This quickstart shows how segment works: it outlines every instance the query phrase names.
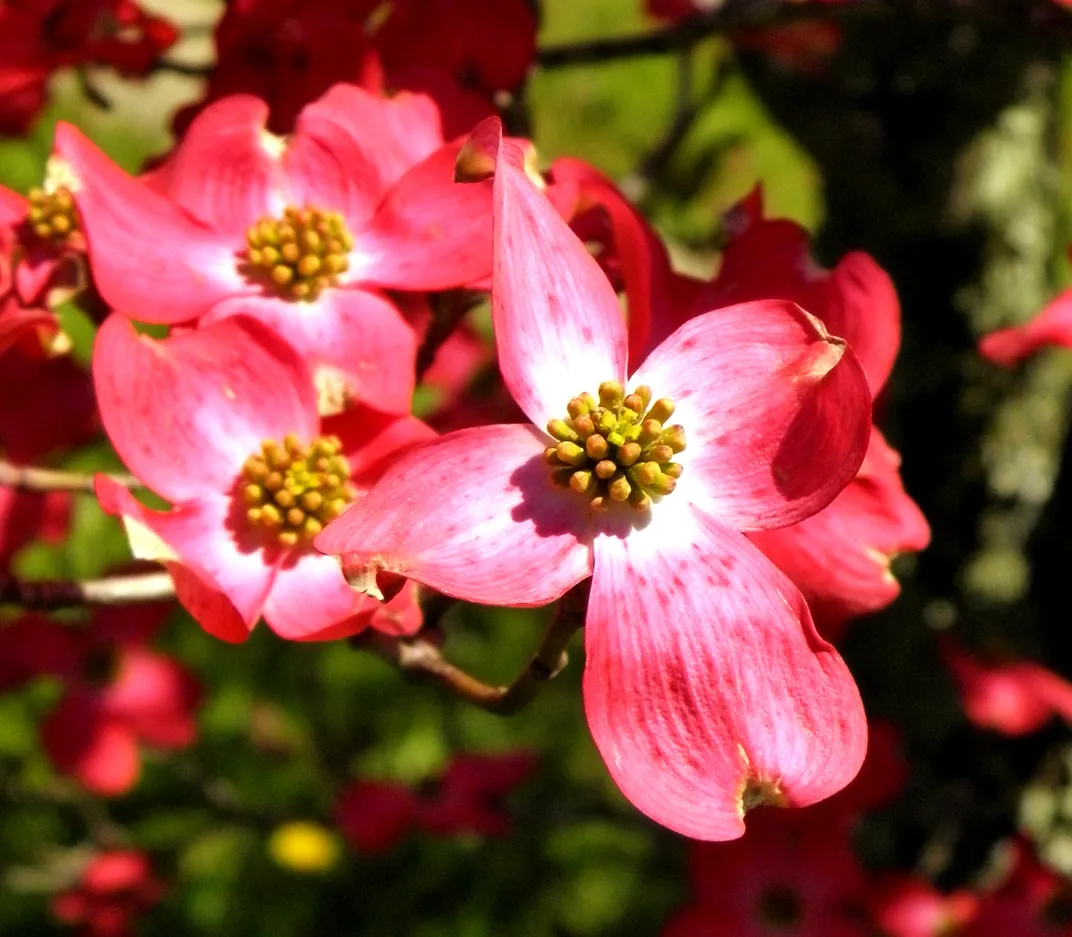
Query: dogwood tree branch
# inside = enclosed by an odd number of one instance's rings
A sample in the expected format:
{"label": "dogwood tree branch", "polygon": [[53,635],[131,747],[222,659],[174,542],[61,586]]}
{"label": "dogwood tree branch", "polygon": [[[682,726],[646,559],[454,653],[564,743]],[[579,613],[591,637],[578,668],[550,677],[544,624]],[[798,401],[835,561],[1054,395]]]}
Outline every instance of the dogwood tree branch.
{"label": "dogwood tree branch", "polygon": [[172,600],[175,596],[173,583],[168,572],[154,572],[112,576],[96,579],[61,581],[30,581],[0,573],[0,605],[13,604],[28,610],[45,611],[90,605],[109,606]]}
{"label": "dogwood tree branch", "polygon": [[[0,460],[0,487],[9,487],[24,491],[39,492],[66,491],[71,492],[94,493],[94,475],[76,472],[30,466],[19,466]],[[119,473],[108,476],[126,488],[134,489],[142,487],[140,482],[132,475]]]}
{"label": "dogwood tree branch", "polygon": [[485,683],[452,663],[445,658],[434,636],[426,631],[411,637],[394,637],[369,630],[350,639],[351,646],[375,654],[405,675],[436,684],[469,704],[498,715],[509,716],[519,711],[535,698],[543,687],[568,665],[566,645],[583,623],[583,608],[587,600],[587,582],[561,599],[538,648],[526,666],[509,686],[498,686]]}

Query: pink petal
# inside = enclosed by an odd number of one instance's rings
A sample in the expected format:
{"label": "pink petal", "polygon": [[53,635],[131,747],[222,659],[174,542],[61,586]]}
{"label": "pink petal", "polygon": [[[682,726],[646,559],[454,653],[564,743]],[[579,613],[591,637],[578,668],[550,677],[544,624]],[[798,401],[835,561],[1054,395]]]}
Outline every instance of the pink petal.
{"label": "pink petal", "polygon": [[691,319],[654,351],[631,380],[631,385],[648,384],[656,397],[670,396],[678,406],[672,419],[685,427],[688,448],[676,458],[686,467],[673,497],[686,496],[704,505],[724,523],[738,529],[760,529],[794,524],[829,504],[859,470],[869,441],[871,394],[863,370],[843,340],[829,336],[820,323],[791,302],[768,300],[726,307]]}
{"label": "pink petal", "polygon": [[930,540],[930,528],[916,503],[905,493],[898,469],[900,458],[874,428],[868,453],[856,478],[822,511],[792,526],[756,532],[749,537],[796,584],[822,627],[879,610],[897,598],[901,587],[890,571],[890,560],[902,553],[924,549]]}
{"label": "pink petal", "polygon": [[999,364],[1011,366],[1047,346],[1072,347],[1072,289],[1061,294],[1045,307],[1032,321],[1022,326],[999,330],[983,337],[979,345],[980,352],[986,357]]}
{"label": "pink petal", "polygon": [[0,225],[7,227],[14,227],[23,221],[26,217],[29,205],[28,201],[24,196],[0,185]]}
{"label": "pink petal", "polygon": [[47,755],[58,770],[74,777],[89,790],[100,796],[114,796],[125,793],[134,787],[140,774],[140,757],[132,732],[106,715],[97,693],[77,687],[65,696],[41,726],[42,743]]}
{"label": "pink petal", "polygon": [[254,317],[269,326],[301,356],[320,387],[330,384],[344,406],[354,401],[366,401],[385,411],[395,413],[408,412],[415,383],[414,362],[417,342],[414,331],[391,301],[375,293],[356,289],[328,289],[314,302],[293,302],[280,298],[263,296],[238,298],[220,303],[201,322],[217,322],[237,314]]}
{"label": "pink petal", "polygon": [[401,92],[390,98],[372,94],[358,86],[338,84],[302,110],[283,159],[298,203],[342,212],[352,229],[364,225],[385,193],[408,169],[435,151],[443,142],[437,106],[428,97]]}
{"label": "pink petal", "polygon": [[102,420],[113,445],[130,470],[143,482],[169,501],[180,502],[211,492],[231,491],[243,462],[259,450],[262,439],[282,439],[288,432],[309,440],[318,433],[315,393],[310,376],[296,354],[269,328],[246,317],[233,317],[198,330],[179,333],[159,342],[137,334],[128,320],[114,314],[101,326],[94,349],[94,377]]}
{"label": "pink petal", "polygon": [[500,368],[507,387],[534,424],[544,427],[549,419],[562,417],[569,399],[585,391],[595,392],[601,382],[625,379],[627,352],[626,328],[616,295],[594,259],[522,169],[520,150],[501,140],[501,125],[496,117],[479,124],[459,157],[459,168],[468,173],[470,166],[494,172],[494,252],[492,308]]}
{"label": "pink petal", "polygon": [[98,499],[106,514],[122,517],[136,558],[162,562],[172,576],[179,601],[207,632],[230,643],[245,641],[259,616],[271,589],[281,557],[278,548],[263,548],[257,532],[246,527],[243,505],[225,496],[210,496],[180,506],[167,513],[146,509],[125,489],[104,476],[97,476],[95,486]]}
{"label": "pink petal", "polygon": [[87,241],[95,283],[107,303],[145,322],[172,323],[196,318],[226,296],[254,290],[238,272],[235,253],[245,245],[226,233],[214,231],[188,218],[177,207],[123,172],[73,127],[61,122],[56,129],[55,150],[70,165],[76,180],[74,193]]}
{"label": "pink petal", "polygon": [[697,510],[679,507],[668,513],[669,499],[656,506],[651,525],[622,537],[605,534],[595,542],[595,567],[586,624],[585,707],[593,737],[615,782],[641,811],[679,833],[705,840],[730,840],[744,833],[743,817],[750,799],[803,807],[842,789],[858,771],[866,751],[866,724],[858,692],[840,656],[816,634],[804,601],[791,584],[746,539]]}
{"label": "pink petal", "polygon": [[338,436],[351,470],[351,480],[360,487],[370,487],[403,452],[438,437],[434,429],[411,415],[388,414],[360,405],[322,423],[323,434]]}
{"label": "pink petal", "polygon": [[235,246],[242,246],[246,229],[261,216],[277,214],[283,207],[282,193],[285,182],[279,157],[271,151],[271,138],[265,129],[269,107],[258,98],[247,95],[234,95],[210,104],[194,120],[168,164],[165,195],[199,221],[230,237]]}
{"label": "pink petal", "polygon": [[265,622],[281,637],[295,641],[337,639],[362,631],[379,605],[374,599],[356,592],[349,587],[335,559],[318,553],[292,553],[280,567],[264,608]]}
{"label": "pink petal", "polygon": [[457,144],[449,144],[439,149],[407,172],[387,193],[365,228],[356,234],[356,253],[361,259],[354,272],[355,280],[385,288],[418,291],[442,290],[463,286],[487,277],[492,269],[491,187],[486,181],[464,186],[454,183],[454,167],[458,152]]}
{"label": "pink petal", "polygon": [[335,521],[314,541],[318,550],[341,556],[350,581],[374,594],[376,573],[384,571],[417,580],[446,594],[474,602],[520,607],[545,605],[590,574],[590,547],[583,541],[589,521],[588,506],[571,491],[554,488],[543,455],[545,438],[527,425],[481,426],[443,436],[402,456],[365,497]]}

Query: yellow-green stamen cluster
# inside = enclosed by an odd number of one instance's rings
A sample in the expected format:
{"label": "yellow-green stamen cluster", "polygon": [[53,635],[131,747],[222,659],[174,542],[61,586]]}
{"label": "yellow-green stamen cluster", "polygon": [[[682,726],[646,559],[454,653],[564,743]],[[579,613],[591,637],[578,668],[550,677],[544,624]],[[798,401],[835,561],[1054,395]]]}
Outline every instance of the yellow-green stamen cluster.
{"label": "yellow-green stamen cluster", "polygon": [[72,192],[67,187],[60,187],[51,192],[35,186],[28,194],[29,207],[27,214],[27,221],[32,231],[39,237],[57,244],[63,243],[73,234],[79,230],[78,218]]}
{"label": "yellow-green stamen cluster", "polygon": [[304,540],[312,539],[356,497],[356,488],[349,482],[350,468],[345,457],[340,454],[341,444],[337,437],[321,437],[304,447],[294,435],[288,435],[280,444],[273,440],[263,441],[260,453],[251,456],[244,465],[240,480],[241,495],[248,507],[246,515],[250,523],[261,528],[283,546],[292,547]]}
{"label": "yellow-green stamen cluster", "polygon": [[246,258],[253,271],[263,276],[279,295],[292,300],[314,301],[324,289],[336,285],[340,274],[349,269],[348,253],[353,247],[353,239],[341,214],[312,207],[301,208],[287,207],[281,219],[263,218],[248,229],[246,237],[248,250]]}
{"label": "yellow-green stamen cluster", "polygon": [[556,483],[588,496],[593,510],[606,510],[612,502],[627,503],[639,511],[649,510],[654,498],[672,493],[683,467],[672,459],[686,447],[684,427],[677,425],[665,426],[675,410],[670,398],[652,399],[652,390],[643,384],[627,395],[619,382],[611,381],[600,384],[598,400],[588,392],[575,397],[568,404],[568,419],[551,419],[546,430],[559,444],[544,451]]}

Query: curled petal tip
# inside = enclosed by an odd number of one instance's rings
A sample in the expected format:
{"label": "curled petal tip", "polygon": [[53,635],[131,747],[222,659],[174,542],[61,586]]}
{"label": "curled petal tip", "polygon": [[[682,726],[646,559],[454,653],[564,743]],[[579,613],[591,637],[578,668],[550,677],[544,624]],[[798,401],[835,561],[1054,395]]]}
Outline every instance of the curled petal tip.
{"label": "curled petal tip", "polygon": [[502,134],[502,123],[497,117],[490,117],[478,124],[462,147],[455,164],[455,182],[470,183],[482,181],[494,176]]}

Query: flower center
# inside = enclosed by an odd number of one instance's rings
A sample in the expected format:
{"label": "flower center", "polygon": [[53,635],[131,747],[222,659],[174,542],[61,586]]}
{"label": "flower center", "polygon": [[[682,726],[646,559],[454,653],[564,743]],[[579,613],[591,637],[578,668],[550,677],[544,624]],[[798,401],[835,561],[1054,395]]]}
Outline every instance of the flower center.
{"label": "flower center", "polygon": [[686,448],[684,428],[680,425],[663,426],[674,413],[674,403],[668,398],[652,399],[652,389],[643,384],[627,395],[619,382],[611,381],[600,384],[598,400],[588,392],[571,399],[567,407],[568,419],[551,419],[546,429],[559,444],[544,451],[556,483],[588,496],[593,510],[606,510],[612,502],[628,503],[639,511],[649,510],[654,499],[672,493],[684,467],[671,459]]}
{"label": "flower center", "polygon": [[311,540],[356,497],[357,490],[349,480],[350,468],[346,458],[340,454],[341,444],[337,437],[321,437],[304,447],[291,433],[280,444],[273,440],[263,441],[260,452],[251,456],[244,464],[239,483],[243,499],[248,506],[246,517],[252,525],[261,528],[283,546],[293,547],[303,540]]}
{"label": "flower center", "polygon": [[32,231],[40,238],[58,245],[63,244],[70,236],[78,231],[79,227],[75,204],[71,191],[66,186],[60,186],[50,193],[39,187],[32,188],[28,194],[29,207],[27,214],[27,221]]}
{"label": "flower center", "polygon": [[324,289],[336,285],[340,274],[346,271],[349,265],[348,254],[353,247],[353,239],[341,214],[312,207],[301,208],[287,207],[280,219],[263,218],[249,228],[246,235],[247,245],[246,259],[251,272],[260,277],[282,297],[293,300],[315,301]]}

